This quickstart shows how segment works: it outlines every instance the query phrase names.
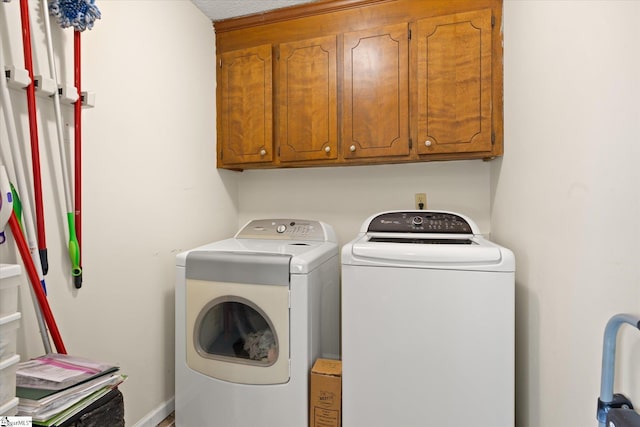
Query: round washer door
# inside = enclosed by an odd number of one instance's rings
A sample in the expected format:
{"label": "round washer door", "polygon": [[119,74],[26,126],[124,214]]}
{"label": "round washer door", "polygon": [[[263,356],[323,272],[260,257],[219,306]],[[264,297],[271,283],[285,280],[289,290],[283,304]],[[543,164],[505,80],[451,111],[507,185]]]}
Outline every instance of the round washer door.
{"label": "round washer door", "polygon": [[241,384],[275,384],[289,382],[289,286],[221,282],[187,279],[186,286],[186,360],[189,367],[210,377]]}

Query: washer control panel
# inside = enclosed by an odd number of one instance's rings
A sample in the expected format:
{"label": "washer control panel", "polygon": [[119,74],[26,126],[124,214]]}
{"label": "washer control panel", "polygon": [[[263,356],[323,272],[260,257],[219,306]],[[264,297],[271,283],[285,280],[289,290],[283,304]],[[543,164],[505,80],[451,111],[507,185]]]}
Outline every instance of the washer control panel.
{"label": "washer control panel", "polygon": [[367,232],[409,233],[427,233],[450,234],[473,234],[472,228],[468,221],[461,216],[450,212],[428,211],[408,211],[406,212],[389,212],[383,213],[373,218],[368,225]]}
{"label": "washer control panel", "polygon": [[260,219],[251,221],[236,234],[235,238],[256,239],[302,240],[311,241],[326,241],[327,237],[324,229],[320,221],[291,219]]}

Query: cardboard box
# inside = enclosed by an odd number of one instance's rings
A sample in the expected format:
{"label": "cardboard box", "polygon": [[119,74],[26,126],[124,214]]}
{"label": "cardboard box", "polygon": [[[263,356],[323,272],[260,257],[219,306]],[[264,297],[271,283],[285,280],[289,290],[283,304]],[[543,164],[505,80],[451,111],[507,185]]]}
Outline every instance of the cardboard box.
{"label": "cardboard box", "polygon": [[342,365],[340,360],[321,359],[317,359],[311,371],[310,400],[310,418],[309,427],[341,427],[341,407]]}

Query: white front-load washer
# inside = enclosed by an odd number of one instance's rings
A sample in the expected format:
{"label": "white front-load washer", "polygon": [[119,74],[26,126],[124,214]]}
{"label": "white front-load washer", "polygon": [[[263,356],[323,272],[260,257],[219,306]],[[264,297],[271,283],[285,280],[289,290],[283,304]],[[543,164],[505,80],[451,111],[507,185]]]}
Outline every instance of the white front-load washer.
{"label": "white front-load washer", "polygon": [[393,211],[377,214],[367,219],[354,240],[344,246],[342,252],[342,356],[343,378],[343,427],[349,427],[512,427],[514,423],[514,282],[515,260],[511,251],[483,238],[474,222],[460,214],[437,211]]}
{"label": "white front-load washer", "polygon": [[339,261],[336,234],[330,226],[318,221],[291,219],[250,220],[233,238],[213,243],[179,254],[176,263],[176,287],[175,418],[177,427],[244,427],[249,426],[280,427],[299,427],[308,425],[308,402],[309,374],[313,363],[318,357],[339,358],[340,349],[339,328]]}

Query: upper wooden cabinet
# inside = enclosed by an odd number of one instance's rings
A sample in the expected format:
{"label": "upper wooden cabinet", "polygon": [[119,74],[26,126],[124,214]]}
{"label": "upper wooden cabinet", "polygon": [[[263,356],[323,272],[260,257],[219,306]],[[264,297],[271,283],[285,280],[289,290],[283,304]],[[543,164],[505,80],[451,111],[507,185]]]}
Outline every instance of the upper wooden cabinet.
{"label": "upper wooden cabinet", "polygon": [[336,159],[338,151],[337,80],[337,48],[336,35],[280,44],[279,51],[279,99],[278,126],[279,157],[281,162]]}
{"label": "upper wooden cabinet", "polygon": [[223,53],[219,61],[217,110],[218,118],[218,164],[244,164],[271,162],[273,158],[272,89],[272,58],[271,45],[260,46]]}
{"label": "upper wooden cabinet", "polygon": [[491,88],[492,81],[491,56],[491,9],[443,16],[418,20],[413,40],[417,45],[417,88],[418,106],[417,147],[419,154],[478,152],[491,152],[492,137],[491,112],[492,103]]}
{"label": "upper wooden cabinet", "polygon": [[345,159],[368,158],[409,155],[409,118],[408,109],[409,103],[408,76],[408,24],[403,24],[348,33],[344,35],[343,124],[342,152]]}
{"label": "upper wooden cabinet", "polygon": [[217,82],[218,167],[233,169],[388,163],[455,159],[492,158],[503,154],[502,11],[502,0],[322,0],[262,14],[214,22],[218,63]]}

